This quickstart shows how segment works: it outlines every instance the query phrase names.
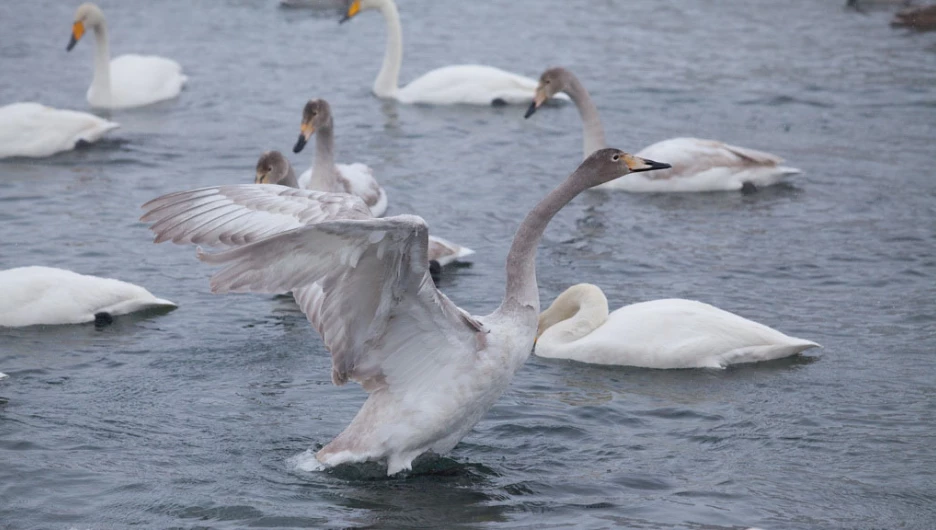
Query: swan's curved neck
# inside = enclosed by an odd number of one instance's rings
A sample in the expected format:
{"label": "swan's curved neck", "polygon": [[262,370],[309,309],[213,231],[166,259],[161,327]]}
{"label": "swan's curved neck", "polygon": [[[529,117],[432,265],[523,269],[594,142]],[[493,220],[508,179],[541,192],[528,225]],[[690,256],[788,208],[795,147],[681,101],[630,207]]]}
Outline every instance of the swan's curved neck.
{"label": "swan's curved neck", "polygon": [[607,147],[604,130],[596,107],[586,89],[575,76],[571,74],[564,91],[574,102],[580,114],[583,124],[583,159],[598,150]]}
{"label": "swan's curved neck", "polygon": [[334,191],[337,174],[337,170],[334,159],[334,149],[333,126],[330,124],[319,128],[315,133],[316,144],[311,179],[310,184],[312,189],[329,190]]}
{"label": "swan's curved neck", "polygon": [[106,23],[103,20],[94,26],[95,45],[94,64],[94,74],[90,91],[95,94],[95,100],[102,101],[109,101],[111,97],[110,64],[109,43],[108,43]]}
{"label": "swan's curved neck", "polygon": [[532,309],[536,312],[534,316],[539,314],[539,297],[535,271],[536,249],[547,225],[557,212],[587,187],[581,183],[586,180],[579,177],[578,169],[531,210],[519,226],[507,257],[506,269],[507,277],[505,297],[499,312],[520,312]]}
{"label": "swan's curved neck", "polygon": [[581,284],[569,288],[556,299],[551,306],[539,316],[537,354],[544,357],[569,357],[562,352],[561,347],[584,337],[606,322],[609,314],[607,299],[598,287],[587,284]]}
{"label": "swan's curved neck", "polygon": [[387,30],[387,42],[383,64],[373,86],[373,91],[378,97],[387,98],[394,97],[399,89],[399,76],[402,60],[402,32],[399,15],[396,4],[391,0],[382,3],[379,9],[385,18]]}
{"label": "swan's curved neck", "polygon": [[291,165],[287,169],[287,173],[277,184],[293,188],[300,188],[294,171]]}

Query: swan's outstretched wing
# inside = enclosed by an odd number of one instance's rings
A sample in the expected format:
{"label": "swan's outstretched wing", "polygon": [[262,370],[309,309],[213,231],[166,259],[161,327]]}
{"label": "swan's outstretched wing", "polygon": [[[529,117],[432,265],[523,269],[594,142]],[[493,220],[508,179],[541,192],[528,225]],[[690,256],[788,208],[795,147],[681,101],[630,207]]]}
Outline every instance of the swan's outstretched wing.
{"label": "swan's outstretched wing", "polygon": [[428,230],[424,221],[416,216],[404,215],[381,219],[327,221],[295,229],[246,245],[212,254],[199,251],[199,258],[207,263],[228,265],[210,279],[213,292],[294,292],[299,303],[321,335],[333,358],[333,381],[339,385],[350,379],[357,381],[369,391],[388,386],[411,385],[433,380],[423,376],[461,364],[480,349],[482,325],[462,311],[436,289],[428,270]]}
{"label": "swan's outstretched wing", "polygon": [[142,205],[147,211],[140,219],[145,222],[153,222],[151,228],[156,234],[155,242],[171,241],[178,244],[192,243],[215,247],[227,247],[241,245],[308,224],[334,219],[365,219],[371,217],[369,209],[358,197],[342,194],[333,194],[266,184],[243,184],[211,187],[165,195]]}
{"label": "swan's outstretched wing", "polygon": [[678,176],[693,176],[713,168],[729,168],[741,170],[758,167],[773,167],[782,163],[783,159],[773,154],[731,145],[718,141],[685,137],[687,138],[674,138],[655,143],[641,150],[636,156],[663,161],[670,164],[673,168],[644,174],[648,178],[657,179],[665,179]]}

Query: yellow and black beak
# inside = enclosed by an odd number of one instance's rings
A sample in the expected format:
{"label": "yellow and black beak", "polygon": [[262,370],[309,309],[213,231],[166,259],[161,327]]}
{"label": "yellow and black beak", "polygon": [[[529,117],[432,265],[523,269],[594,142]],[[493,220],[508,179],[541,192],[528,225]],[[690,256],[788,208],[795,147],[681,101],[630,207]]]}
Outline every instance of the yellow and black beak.
{"label": "yellow and black beak", "polygon": [[268,172],[257,171],[256,174],[254,184],[263,184],[265,179],[268,175]]}
{"label": "yellow and black beak", "polygon": [[544,91],[541,87],[538,87],[535,92],[534,99],[531,103],[526,112],[523,118],[528,118],[535,113],[538,108],[548,99]]}
{"label": "yellow and black beak", "polygon": [[631,172],[640,172],[671,168],[670,164],[658,162],[628,154],[623,156],[625,164],[626,164]]}
{"label": "yellow and black beak", "polygon": [[77,43],[81,39],[85,32],[85,28],[83,22],[79,21],[75,21],[73,25],[73,30],[69,42],[67,46],[66,51],[70,51]]}
{"label": "yellow and black beak", "polygon": [[303,123],[301,126],[301,131],[293,150],[294,153],[299,153],[304,147],[315,130],[314,126],[310,124]]}
{"label": "yellow and black beak", "polygon": [[353,0],[349,5],[345,15],[338,23],[341,24],[348,21],[359,13],[361,8],[361,0]]}

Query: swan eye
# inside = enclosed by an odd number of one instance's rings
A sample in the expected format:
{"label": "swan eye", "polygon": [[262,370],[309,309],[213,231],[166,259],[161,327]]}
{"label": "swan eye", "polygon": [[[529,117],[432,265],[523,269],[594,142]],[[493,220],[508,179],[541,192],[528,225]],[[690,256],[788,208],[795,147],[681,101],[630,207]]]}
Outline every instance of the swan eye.
{"label": "swan eye", "polygon": [[616,161],[615,162],[619,161],[620,157],[618,154],[616,154],[612,156],[612,161]]}

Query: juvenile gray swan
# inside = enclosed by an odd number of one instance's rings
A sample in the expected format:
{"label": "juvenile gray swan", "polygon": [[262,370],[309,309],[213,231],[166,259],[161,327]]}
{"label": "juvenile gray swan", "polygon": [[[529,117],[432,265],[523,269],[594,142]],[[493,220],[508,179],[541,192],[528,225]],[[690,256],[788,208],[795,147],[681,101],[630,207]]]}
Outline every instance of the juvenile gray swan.
{"label": "juvenile gray swan", "polygon": [[[428,228],[418,216],[402,215],[381,219],[339,219],[278,231],[252,227],[250,219],[268,215],[254,207],[287,208],[310,215],[333,216],[362,203],[347,196],[269,186],[241,186],[248,194],[270,187],[270,194],[235,203],[218,195],[218,187],[165,195],[148,203],[142,220],[152,222],[158,241],[169,238],[178,243],[198,243],[225,248],[215,253],[197,252],[200,261],[225,267],[211,277],[211,290],[216,293],[238,292],[275,293],[291,291],[332,355],[332,381],[339,385],[353,379],[370,394],[348,427],[314,456],[324,466],[370,461],[386,462],[388,476],[411,468],[412,460],[424,452],[444,453],[452,449],[502,394],[530,354],[536,337],[540,304],[534,264],[537,246],[551,217],[581,192],[627,174],[670,167],[613,149],[602,149],[589,156],[577,169],[528,213],[518,228],[506,260],[506,292],[498,308],[485,317],[474,317],[458,307],[434,286],[428,268]],[[309,199],[302,206],[275,202],[269,197],[276,192]]]}
{"label": "juvenile gray swan", "polygon": [[[666,161],[672,165],[672,169],[648,175],[632,175],[607,184],[604,188],[635,192],[695,192],[741,190],[750,191],[778,183],[788,176],[800,173],[798,169],[782,166],[782,159],[772,154],[735,146],[712,140],[684,137],[665,140],[651,145],[638,152],[636,156]],[[551,96],[561,91],[569,95],[580,113],[584,130],[583,152],[585,158],[594,151],[606,147],[605,134],[598,112],[587,91],[577,77],[565,68],[557,67],[548,69],[541,75],[534,98],[525,115],[527,119]]]}

